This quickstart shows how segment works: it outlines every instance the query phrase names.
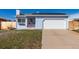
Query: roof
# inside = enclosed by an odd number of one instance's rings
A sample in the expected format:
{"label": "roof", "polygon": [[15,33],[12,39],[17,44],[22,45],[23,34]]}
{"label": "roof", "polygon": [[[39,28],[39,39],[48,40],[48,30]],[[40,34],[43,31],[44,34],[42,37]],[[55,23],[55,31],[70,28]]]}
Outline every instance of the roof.
{"label": "roof", "polygon": [[75,20],[79,20],[79,13],[77,13],[69,15],[68,20],[70,21]]}
{"label": "roof", "polygon": [[19,15],[15,16],[18,17],[32,17],[30,16],[39,17],[44,17],[42,16],[47,17],[50,16],[48,17],[59,16],[63,16],[67,18],[69,16],[64,13],[33,13],[31,14]]}
{"label": "roof", "polygon": [[71,15],[70,14],[69,19],[79,19],[79,13],[76,13]]}
{"label": "roof", "polygon": [[0,20],[4,21],[8,21],[6,19],[2,18],[0,18]]}
{"label": "roof", "polygon": [[4,18],[0,18],[1,21],[12,21]]}
{"label": "roof", "polygon": [[67,15],[64,13],[32,13],[32,15]]}

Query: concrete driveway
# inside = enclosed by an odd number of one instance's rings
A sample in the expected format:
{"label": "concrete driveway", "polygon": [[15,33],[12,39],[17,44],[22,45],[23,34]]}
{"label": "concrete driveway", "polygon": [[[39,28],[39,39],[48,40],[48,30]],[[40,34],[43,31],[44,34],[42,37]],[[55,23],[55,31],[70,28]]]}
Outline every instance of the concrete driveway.
{"label": "concrete driveway", "polygon": [[67,49],[65,48],[69,49],[74,48],[79,48],[79,33],[73,32],[74,31],[64,30],[43,30],[42,37],[42,48],[45,49],[54,49],[52,48],[56,49],[57,48],[62,49],[60,48],[65,49],[63,48]]}

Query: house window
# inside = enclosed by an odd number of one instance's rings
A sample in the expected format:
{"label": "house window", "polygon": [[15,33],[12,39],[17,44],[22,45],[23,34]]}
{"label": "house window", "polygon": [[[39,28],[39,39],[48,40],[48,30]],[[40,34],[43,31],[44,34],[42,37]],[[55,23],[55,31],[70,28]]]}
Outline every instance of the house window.
{"label": "house window", "polygon": [[25,25],[25,19],[18,19],[19,26],[20,25]]}

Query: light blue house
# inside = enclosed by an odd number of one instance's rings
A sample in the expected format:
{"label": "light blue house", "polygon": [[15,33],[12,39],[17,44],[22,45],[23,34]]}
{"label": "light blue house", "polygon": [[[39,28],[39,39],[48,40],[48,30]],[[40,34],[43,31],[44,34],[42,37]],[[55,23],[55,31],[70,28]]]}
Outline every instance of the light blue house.
{"label": "light blue house", "polygon": [[68,27],[68,20],[67,22],[68,15],[67,15],[63,13],[39,13],[25,14],[20,14],[20,11],[18,10],[16,10],[16,28],[19,29],[44,29],[42,28],[47,29],[67,29]]}

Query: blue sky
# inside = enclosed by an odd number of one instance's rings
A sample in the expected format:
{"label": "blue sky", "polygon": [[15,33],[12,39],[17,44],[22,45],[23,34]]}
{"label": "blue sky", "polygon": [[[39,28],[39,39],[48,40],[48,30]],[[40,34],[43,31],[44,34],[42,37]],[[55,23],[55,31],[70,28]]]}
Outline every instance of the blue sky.
{"label": "blue sky", "polygon": [[5,18],[11,20],[9,19],[14,20],[15,20],[16,10],[14,9],[0,9],[0,16],[1,18]]}
{"label": "blue sky", "polygon": [[[26,14],[31,13],[37,13],[35,12],[44,13],[63,13],[70,14],[79,13],[79,9],[20,9],[22,13]],[[0,9],[0,17],[7,18],[5,19],[15,20],[16,13],[16,9]]]}

